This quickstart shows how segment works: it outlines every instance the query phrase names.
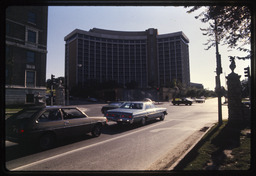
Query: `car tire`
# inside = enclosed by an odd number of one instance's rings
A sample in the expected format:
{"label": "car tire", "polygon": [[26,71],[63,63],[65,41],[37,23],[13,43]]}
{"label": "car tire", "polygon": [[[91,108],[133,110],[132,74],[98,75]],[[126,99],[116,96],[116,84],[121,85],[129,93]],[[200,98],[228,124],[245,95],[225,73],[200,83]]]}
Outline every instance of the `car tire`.
{"label": "car tire", "polygon": [[144,116],[141,120],[140,124],[142,125],[140,126],[144,126],[146,123],[146,118]]}
{"label": "car tire", "polygon": [[165,118],[165,114],[163,112],[160,117],[160,119],[162,122]]}
{"label": "car tire", "polygon": [[46,134],[42,135],[39,139],[39,146],[41,150],[45,150],[49,149],[53,147],[55,143],[55,136],[52,134]]}
{"label": "car tire", "polygon": [[101,134],[102,129],[102,125],[98,124],[96,124],[93,128],[93,129],[91,133],[93,137],[99,137]]}

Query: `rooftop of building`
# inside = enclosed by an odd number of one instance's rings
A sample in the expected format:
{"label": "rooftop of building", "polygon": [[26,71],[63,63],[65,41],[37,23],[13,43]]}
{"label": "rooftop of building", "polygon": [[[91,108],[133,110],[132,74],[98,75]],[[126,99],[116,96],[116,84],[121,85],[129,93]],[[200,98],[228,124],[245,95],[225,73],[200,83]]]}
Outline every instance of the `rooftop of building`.
{"label": "rooftop of building", "polygon": [[88,31],[77,29],[74,30],[66,36],[65,36],[64,40],[66,41],[75,34],[80,33],[78,34],[83,34],[92,36],[105,38],[116,39],[147,39],[147,35],[151,32],[149,31],[155,31],[157,35],[157,38],[161,39],[162,38],[173,37],[178,36],[182,36],[184,40],[185,39],[188,44],[189,42],[189,40],[187,36],[181,31],[172,33],[162,34],[159,35],[157,31],[157,29],[151,28],[148,29],[144,31],[120,31],[101,29],[97,28],[93,28]]}

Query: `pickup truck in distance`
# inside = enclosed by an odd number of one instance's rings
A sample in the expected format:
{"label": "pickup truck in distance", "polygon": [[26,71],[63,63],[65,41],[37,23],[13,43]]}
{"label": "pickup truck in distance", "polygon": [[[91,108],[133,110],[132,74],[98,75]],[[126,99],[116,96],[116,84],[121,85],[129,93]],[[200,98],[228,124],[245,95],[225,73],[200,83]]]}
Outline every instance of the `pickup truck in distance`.
{"label": "pickup truck in distance", "polygon": [[174,100],[173,98],[172,104],[175,105],[185,104],[186,105],[192,105],[193,102],[187,98],[175,98]]}

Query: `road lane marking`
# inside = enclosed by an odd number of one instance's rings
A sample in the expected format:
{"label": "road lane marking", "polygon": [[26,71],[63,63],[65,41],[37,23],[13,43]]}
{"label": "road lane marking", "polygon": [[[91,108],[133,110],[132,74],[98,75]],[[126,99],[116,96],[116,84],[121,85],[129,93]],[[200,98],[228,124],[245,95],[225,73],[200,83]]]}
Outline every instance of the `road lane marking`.
{"label": "road lane marking", "polygon": [[155,133],[167,130],[178,130],[176,129],[181,130],[188,131],[189,130],[194,131],[195,129],[195,131],[199,129],[195,128],[191,128],[185,127],[187,128],[183,127],[175,127],[171,126],[173,127],[161,128],[159,128],[151,130],[150,131],[151,133]]}
{"label": "road lane marking", "polygon": [[32,167],[39,164],[55,159],[61,157],[77,152],[83,150],[99,145],[107,143],[124,137],[140,132],[156,126],[161,125],[165,123],[171,122],[169,121],[162,121],[157,123],[133,132],[129,133],[113,138],[103,141],[93,144],[83,147],[76,149],[63,153],[47,158],[37,161],[21,166],[13,169],[10,169],[10,171],[16,171],[31,167]]}

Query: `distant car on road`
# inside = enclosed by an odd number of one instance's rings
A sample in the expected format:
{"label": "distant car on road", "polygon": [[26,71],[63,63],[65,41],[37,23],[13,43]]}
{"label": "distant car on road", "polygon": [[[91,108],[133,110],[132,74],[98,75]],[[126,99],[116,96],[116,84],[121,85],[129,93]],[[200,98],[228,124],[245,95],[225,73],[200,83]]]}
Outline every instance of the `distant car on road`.
{"label": "distant car on road", "polygon": [[12,142],[25,143],[36,142],[41,149],[47,149],[52,147],[56,141],[56,139],[65,138],[70,136],[74,136],[84,134],[91,132],[92,136],[96,137],[100,136],[101,132],[102,126],[106,124],[106,117],[88,117],[86,114],[76,107],[66,106],[53,106],[51,107],[36,107],[25,109],[10,117],[6,121],[6,139]]}
{"label": "distant car on road", "polygon": [[158,108],[151,102],[126,102],[119,108],[111,110],[108,110],[106,114],[105,115],[108,120],[117,122],[118,124],[129,123],[127,124],[140,123],[141,125],[145,125],[146,121],[152,120],[158,118],[160,118],[160,120],[164,120],[165,116],[167,113],[167,109],[165,108]]}
{"label": "distant car on road", "polygon": [[124,105],[124,102],[113,102],[109,103],[110,104],[103,106],[101,109],[101,111],[104,115],[107,111],[107,110],[119,108],[123,103]]}
{"label": "distant car on road", "polygon": [[193,101],[187,98],[175,98],[174,100],[173,98],[172,104],[175,105],[185,104],[186,105],[192,105]]}
{"label": "distant car on road", "polygon": [[196,98],[195,101],[197,103],[205,103],[205,99],[203,98]]}

